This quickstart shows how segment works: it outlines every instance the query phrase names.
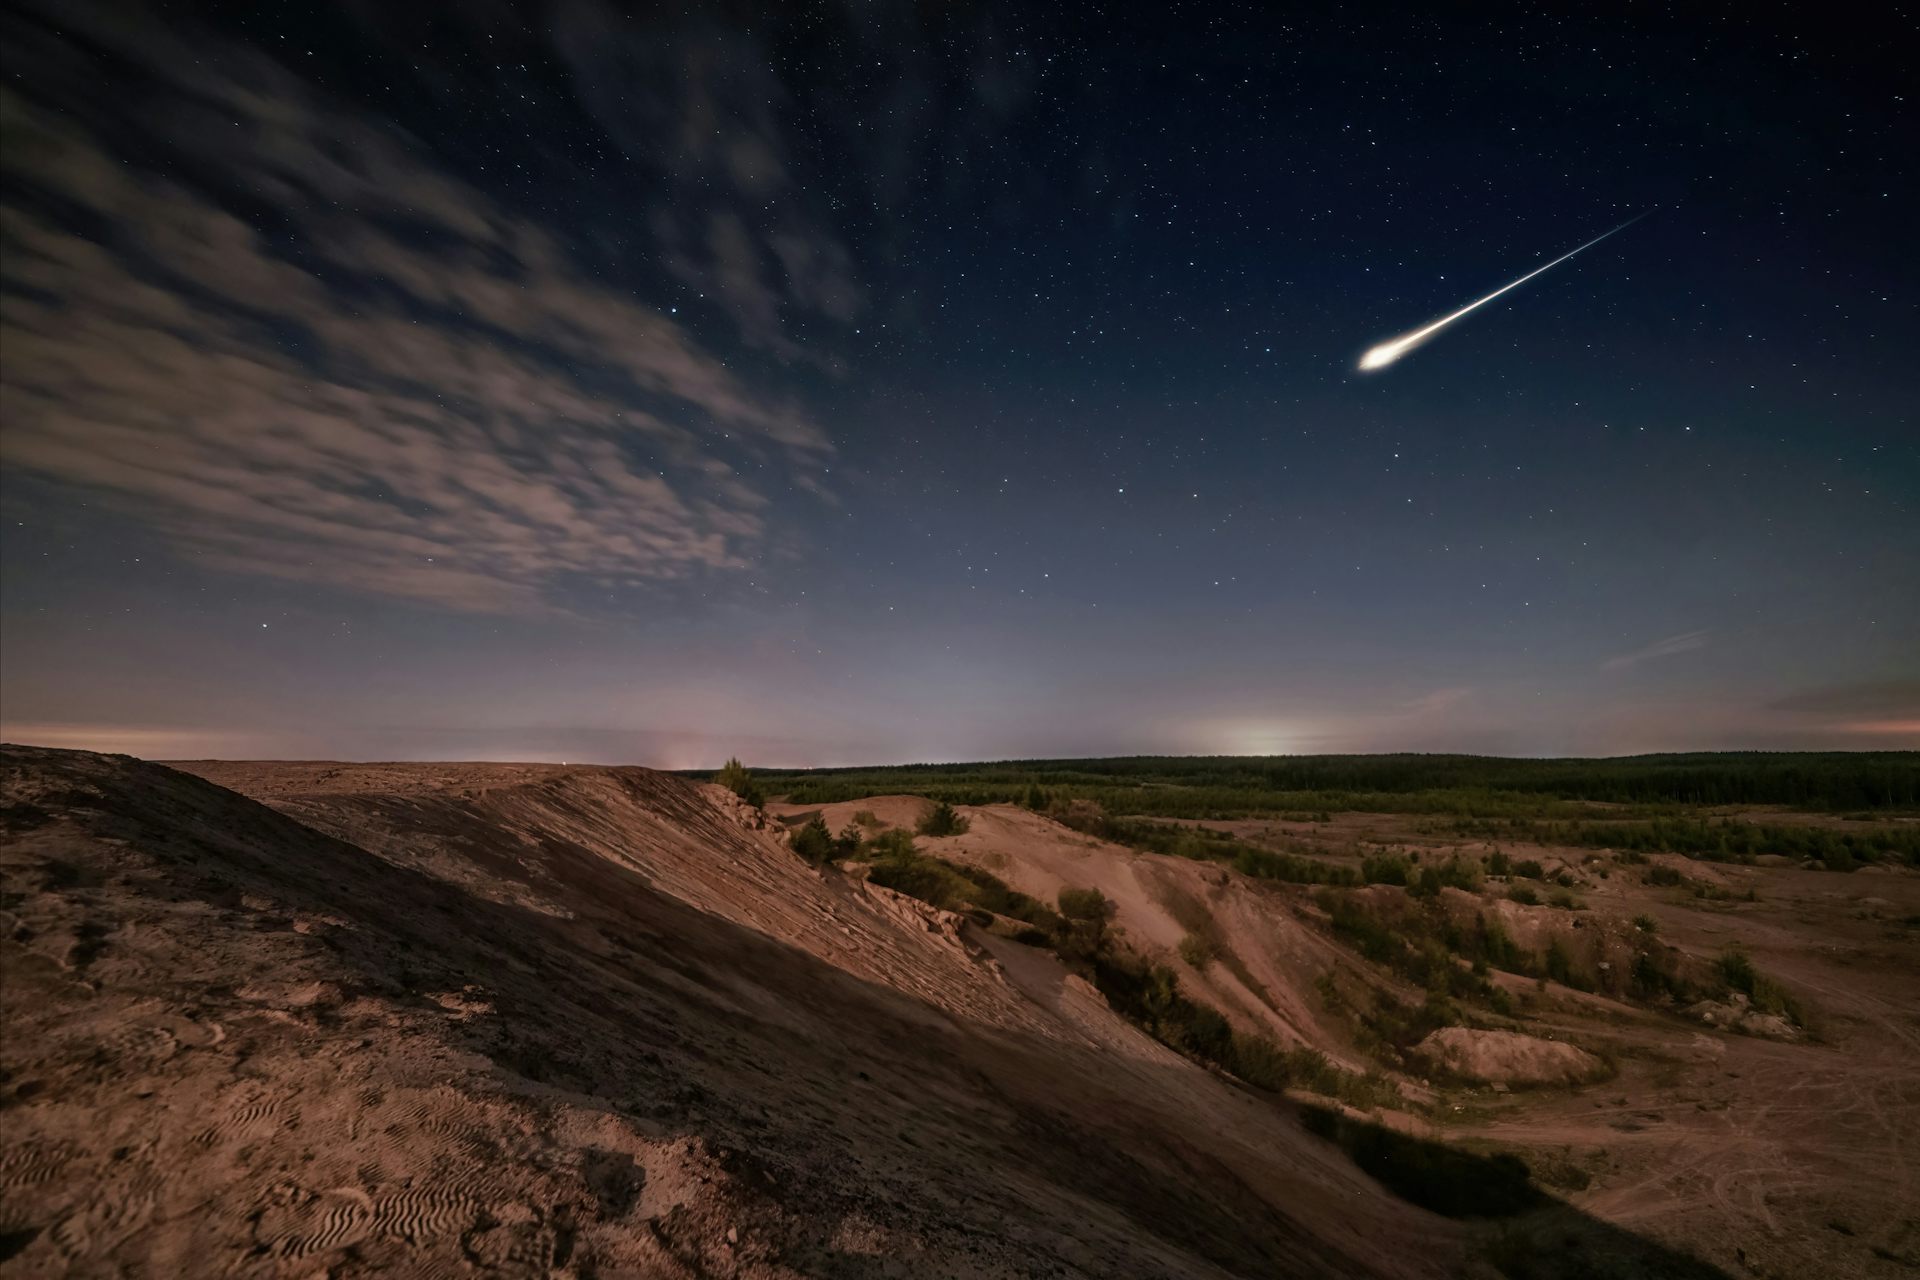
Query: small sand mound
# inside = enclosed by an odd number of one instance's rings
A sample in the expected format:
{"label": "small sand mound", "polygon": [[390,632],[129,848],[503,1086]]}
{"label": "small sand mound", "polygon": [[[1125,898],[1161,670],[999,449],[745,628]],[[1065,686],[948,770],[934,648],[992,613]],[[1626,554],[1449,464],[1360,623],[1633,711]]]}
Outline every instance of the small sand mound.
{"label": "small sand mound", "polygon": [[1686,1013],[1711,1027],[1779,1040],[1796,1040],[1800,1032],[1789,1019],[1775,1014],[1767,1014],[1753,1008],[1750,999],[1744,993],[1734,992],[1724,1001],[1703,1000],[1687,1008]]}
{"label": "small sand mound", "polygon": [[1473,1080],[1505,1084],[1548,1084],[1579,1083],[1602,1075],[1605,1066],[1593,1055],[1572,1045],[1513,1032],[1476,1030],[1452,1026],[1431,1033],[1415,1049],[1415,1055],[1436,1069]]}

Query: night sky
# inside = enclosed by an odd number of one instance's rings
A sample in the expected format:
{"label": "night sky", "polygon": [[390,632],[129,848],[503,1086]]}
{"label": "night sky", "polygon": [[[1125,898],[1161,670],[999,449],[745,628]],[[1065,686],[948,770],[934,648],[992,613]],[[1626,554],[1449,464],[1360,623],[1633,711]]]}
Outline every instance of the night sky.
{"label": "night sky", "polygon": [[[1911,17],[1836,24],[1821,6],[1596,6],[1584,16],[1371,5],[1335,9],[852,5],[626,12],[586,0],[555,5],[27,6],[4,17],[1,707],[7,739],[150,755],[538,759],[787,765],[1079,754],[1456,750],[1517,754],[1920,745],[1920,303]],[[1368,375],[1355,361],[1643,212],[1649,215]]]}

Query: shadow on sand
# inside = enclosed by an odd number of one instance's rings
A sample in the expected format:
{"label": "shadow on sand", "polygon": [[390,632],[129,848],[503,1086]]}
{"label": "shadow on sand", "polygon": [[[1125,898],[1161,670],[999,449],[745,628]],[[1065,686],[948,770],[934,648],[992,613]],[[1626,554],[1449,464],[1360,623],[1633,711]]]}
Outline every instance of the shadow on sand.
{"label": "shadow on sand", "polygon": [[1523,1158],[1510,1153],[1483,1155],[1441,1142],[1421,1139],[1323,1107],[1301,1106],[1301,1119],[1308,1131],[1337,1145],[1367,1174],[1403,1200],[1453,1219],[1502,1219],[1479,1244],[1479,1257],[1512,1280],[1730,1280],[1721,1269],[1587,1215],[1538,1189]]}

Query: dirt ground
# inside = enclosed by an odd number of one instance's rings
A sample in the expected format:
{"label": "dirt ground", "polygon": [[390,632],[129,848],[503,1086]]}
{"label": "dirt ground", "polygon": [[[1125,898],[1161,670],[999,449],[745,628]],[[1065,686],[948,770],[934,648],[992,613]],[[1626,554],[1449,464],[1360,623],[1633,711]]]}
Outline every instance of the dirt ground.
{"label": "dirt ground", "polygon": [[0,1235],[6,1275],[1124,1276],[1445,1275],[1464,1254],[1466,1229],[1397,1200],[1299,1122],[1292,1109],[1182,1060],[1118,1019],[1042,951],[973,938],[957,918],[801,861],[727,792],[638,769],[196,764],[212,780],[120,757],[7,748],[4,783],[4,1046],[0,1048]]}
{"label": "dirt ground", "polygon": [[[1404,1080],[1409,1103],[1433,1103],[1432,1118],[1394,1117],[1412,1131],[1518,1151],[1568,1178],[1555,1193],[1599,1219],[1670,1244],[1738,1276],[1908,1276],[1920,1267],[1920,1188],[1914,1181],[1920,1122],[1920,876],[1905,868],[1869,867],[1843,874],[1802,868],[1782,858],[1741,866],[1652,854],[1647,865],[1671,867],[1718,896],[1646,884],[1643,867],[1600,850],[1499,841],[1505,853],[1575,877],[1580,913],[1505,901],[1503,880],[1476,896],[1453,893],[1463,909],[1493,913],[1524,946],[1537,947],[1578,918],[1589,929],[1650,916],[1659,937],[1705,965],[1735,945],[1806,1006],[1813,1030],[1786,1043],[1706,1025],[1677,1009],[1657,1010],[1516,977],[1502,982],[1529,999],[1519,1030],[1604,1057],[1613,1069],[1604,1082],[1559,1088],[1461,1088]],[[1305,888],[1257,883],[1213,865],[1110,846],[1008,805],[964,809],[972,825],[965,835],[919,841],[926,851],[989,869],[1019,889],[1049,902],[1061,887],[1098,887],[1115,905],[1115,922],[1134,946],[1180,973],[1182,987],[1222,1010],[1238,1025],[1325,1050],[1335,1062],[1358,1070],[1368,1062],[1314,994],[1319,974],[1365,967],[1313,924]],[[1262,819],[1196,823],[1263,845],[1338,863],[1384,847],[1419,851],[1425,859],[1485,855],[1493,844],[1433,834],[1430,822],[1411,815],[1340,813],[1327,822]],[[1181,897],[1204,904],[1231,962],[1197,971],[1179,956]],[[1543,1046],[1512,1048],[1509,1068],[1484,1071],[1490,1079],[1519,1076]],[[1420,997],[1374,969],[1367,982],[1415,1002]],[[874,805],[861,800],[827,808],[830,821]],[[1747,820],[1778,821],[1782,811],[1742,811]],[[772,806],[789,822],[814,810]],[[920,811],[904,805],[895,821],[909,826]],[[1842,821],[1796,813],[1798,823]]]}
{"label": "dirt ground", "polygon": [[[1920,875],[1907,868],[1867,867],[1844,875],[1765,858],[1770,865],[1715,864],[1656,854],[1650,859],[1725,893],[1717,898],[1645,883],[1642,866],[1621,863],[1607,852],[1501,842],[1504,852],[1575,873],[1585,915],[1622,921],[1651,916],[1659,937],[1706,962],[1735,945],[1807,1006],[1814,1034],[1783,1044],[1556,988],[1549,1007],[1532,1018],[1537,1028],[1607,1054],[1620,1068],[1616,1079],[1581,1089],[1458,1097],[1448,1134],[1526,1149],[1582,1169],[1591,1185],[1561,1191],[1568,1201],[1602,1219],[1687,1249],[1737,1276],[1913,1276],[1920,1265],[1920,974]],[[1401,815],[1341,814],[1330,824],[1260,821],[1207,823],[1257,843],[1317,847],[1326,858],[1339,858],[1356,843],[1422,850],[1425,857],[1486,852],[1486,841],[1453,841],[1421,831],[1422,820]],[[1534,922],[1570,913],[1488,901],[1520,936]],[[1747,820],[1777,822],[1790,816],[1771,810],[1741,812]],[[1843,825],[1839,819],[1794,813],[1792,822]]]}
{"label": "dirt ground", "polygon": [[[196,762],[171,769],[125,758],[7,747],[1,807],[0,1275],[1131,1276],[1430,1276],[1561,1275],[1901,1276],[1920,1265],[1912,1150],[1920,1149],[1920,876],[1683,863],[1715,896],[1662,887],[1590,850],[1540,850],[1579,877],[1580,913],[1462,893],[1452,907],[1497,913],[1524,940],[1578,915],[1595,931],[1646,915],[1663,938],[1706,963],[1735,941],[1806,1006],[1813,1032],[1778,1041],[1706,1025],[1680,1008],[1653,1008],[1498,974],[1525,1002],[1508,1039],[1481,1037],[1466,1056],[1606,1063],[1599,1083],[1531,1087],[1400,1076],[1406,1108],[1376,1117],[1391,1129],[1482,1151],[1518,1151],[1563,1204],[1508,1222],[1443,1219],[1395,1196],[1284,1098],[1247,1088],[1152,1041],[1053,956],[837,870],[810,867],[785,847],[785,830],[815,811],[776,804],[756,812],[722,789],[644,770],[547,766]],[[965,809],[969,831],[919,845],[1049,900],[1063,887],[1098,887],[1114,904],[1114,933],[1244,1030],[1318,1048],[1353,1071],[1379,1067],[1320,993],[1326,978],[1420,998],[1335,939],[1307,889],[1105,844],[1009,805]],[[1450,850],[1405,816],[1352,814],[1330,823],[1234,824],[1243,837],[1350,859],[1357,841]],[[912,827],[926,801],[876,796],[824,811],[836,831],[864,810],[882,825]]]}

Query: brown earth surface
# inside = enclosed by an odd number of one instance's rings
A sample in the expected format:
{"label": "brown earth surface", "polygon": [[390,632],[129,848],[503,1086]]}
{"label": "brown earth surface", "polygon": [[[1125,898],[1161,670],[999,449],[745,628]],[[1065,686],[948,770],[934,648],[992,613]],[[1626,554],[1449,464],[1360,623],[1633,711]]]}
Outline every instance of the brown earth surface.
{"label": "brown earth surface", "polygon": [[1442,1275],[1462,1253],[1463,1228],[1396,1200],[1281,1106],[1180,1058],[1125,1024],[1044,953],[983,945],[955,917],[798,860],[727,792],[641,769],[194,764],[207,778],[119,757],[9,747],[5,760],[5,1132],[0,1161],[8,1274],[528,1274],[687,1276]]}
{"label": "brown earth surface", "polygon": [[[1593,1056],[1609,1079],[1502,1091],[1397,1073],[1406,1107],[1373,1117],[1387,1131],[1522,1156],[1559,1200],[1511,1220],[1444,1219],[1392,1194],[1374,1147],[1329,1141],[1294,1097],[1252,1090],[1151,1040],[1052,955],[788,851],[784,831],[817,810],[772,804],[762,814],[719,788],[637,768],[197,762],[169,768],[118,757],[8,747],[1,800],[0,1275],[1141,1276],[1895,1276],[1920,1266],[1913,1156],[1920,1139],[1920,876],[1737,866],[1710,867],[1719,899],[1655,887],[1590,850],[1548,852],[1579,879],[1579,913],[1448,890],[1445,911],[1500,913],[1518,937],[1576,936],[1602,956],[1638,915],[1703,964],[1735,941],[1809,1010],[1810,1031],[1786,1042],[1730,1032],[1669,1009],[1494,973],[1523,1006],[1508,1024],[1444,1037],[1474,1060],[1525,1059],[1506,1034]],[[1354,1070],[1382,1068],[1327,987],[1421,998],[1341,943],[1307,889],[1103,843],[1013,806],[966,807],[967,833],[918,843],[1048,901],[1063,887],[1098,887],[1114,904],[1114,934],[1244,1031],[1319,1049]],[[1350,858],[1356,841],[1461,850],[1396,815],[1342,815],[1336,824],[1239,824],[1242,838],[1324,842],[1316,856]],[[910,829],[928,806],[917,797],[878,797],[825,808],[835,831],[861,812]]]}

